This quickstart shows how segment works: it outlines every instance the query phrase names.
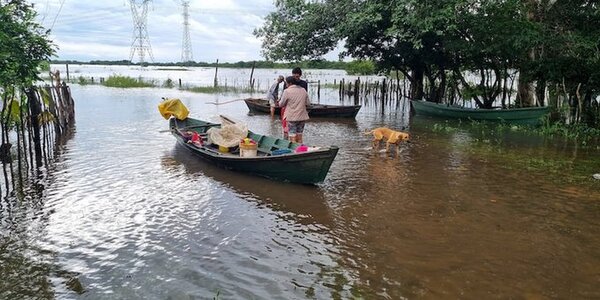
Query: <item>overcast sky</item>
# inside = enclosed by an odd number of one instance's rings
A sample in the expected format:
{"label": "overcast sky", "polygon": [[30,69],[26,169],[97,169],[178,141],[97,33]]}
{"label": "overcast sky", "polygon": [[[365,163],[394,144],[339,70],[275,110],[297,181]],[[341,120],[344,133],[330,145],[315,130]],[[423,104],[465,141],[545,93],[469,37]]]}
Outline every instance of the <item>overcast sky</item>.
{"label": "overcast sky", "polygon": [[[38,13],[39,22],[45,27],[51,30],[51,38],[58,47],[58,59],[86,61],[95,60],[129,60],[133,38],[133,24],[130,1],[118,0],[85,1],[77,0],[34,0],[35,9]],[[254,29],[262,25],[267,14],[275,9],[273,0],[191,0],[189,6],[190,35],[194,61],[214,62],[217,58],[221,62],[247,61],[264,59],[261,55],[261,41],[254,37],[252,33]],[[183,34],[183,8],[180,1],[170,0],[155,0],[149,2],[147,22],[147,30],[155,62],[181,62]],[[133,61],[138,63],[139,57],[136,51]],[[332,55],[325,58],[333,60],[338,56]]]}

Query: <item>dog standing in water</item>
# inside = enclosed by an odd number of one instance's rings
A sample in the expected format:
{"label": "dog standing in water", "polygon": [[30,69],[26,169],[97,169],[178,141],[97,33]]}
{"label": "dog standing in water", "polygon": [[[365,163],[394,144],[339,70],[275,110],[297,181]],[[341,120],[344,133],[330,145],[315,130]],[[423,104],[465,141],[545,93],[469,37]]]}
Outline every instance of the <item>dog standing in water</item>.
{"label": "dog standing in water", "polygon": [[364,133],[367,135],[372,134],[374,138],[373,137],[372,143],[374,149],[378,149],[381,141],[384,140],[386,143],[386,152],[389,152],[390,145],[395,145],[397,155],[399,152],[399,148],[400,142],[405,141],[409,142],[410,135],[407,133],[390,129],[386,127],[380,127]]}

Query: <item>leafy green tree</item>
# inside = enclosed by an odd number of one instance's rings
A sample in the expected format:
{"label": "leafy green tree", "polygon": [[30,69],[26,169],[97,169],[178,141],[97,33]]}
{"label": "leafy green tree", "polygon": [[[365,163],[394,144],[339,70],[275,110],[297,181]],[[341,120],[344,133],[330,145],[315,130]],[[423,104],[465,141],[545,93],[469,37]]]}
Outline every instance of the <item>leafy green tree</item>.
{"label": "leafy green tree", "polygon": [[38,74],[39,72],[38,68],[45,62],[55,53],[54,46],[48,37],[49,31],[44,30],[35,20],[36,13],[30,4],[25,1],[13,0],[8,1],[0,1],[0,86],[5,89],[9,87],[15,87],[24,88],[32,86],[35,81],[39,80]]}
{"label": "leafy green tree", "polygon": [[[600,3],[592,1],[573,0],[571,1],[558,1],[544,11],[543,18],[537,20],[544,29],[544,38],[540,48],[541,55],[532,65],[531,69],[533,76],[537,81],[537,91],[538,99],[543,97],[541,87],[549,86],[551,90],[566,97],[568,101],[574,109],[575,115],[573,119],[582,121],[594,126],[600,126],[600,115],[590,113],[593,109],[593,105],[598,105],[597,97],[600,92]],[[554,106],[559,104],[557,99],[550,99]]]}
{"label": "leafy green tree", "polygon": [[598,52],[600,48],[599,4],[595,1],[581,0],[560,1],[552,0],[449,0],[445,1],[389,0],[366,1],[352,0],[327,0],[321,1],[277,0],[275,11],[267,16],[265,24],[253,33],[263,39],[263,56],[275,60],[300,60],[304,58],[318,58],[333,49],[342,41],[346,50],[340,55],[372,60],[380,71],[399,70],[411,83],[410,97],[440,102],[452,94],[466,91],[480,107],[489,108],[500,98],[505,108],[512,92],[512,81],[518,72],[518,105],[533,106],[533,95],[537,96],[538,102],[543,105],[546,86],[561,84],[573,95],[578,90],[584,93],[582,105],[586,105],[596,92],[593,86],[598,77]]}
{"label": "leafy green tree", "polygon": [[348,63],[345,68],[346,72],[351,75],[371,75],[376,73],[375,65],[372,61],[366,60],[357,60]]}
{"label": "leafy green tree", "polygon": [[411,41],[404,38],[408,30],[404,27],[394,27],[394,17],[398,11],[399,4],[404,1],[354,1],[350,0],[332,1],[308,2],[301,0],[277,0],[276,5],[276,11],[267,16],[264,26],[256,30],[255,35],[263,39],[263,54],[266,58],[276,60],[301,60],[305,58],[318,58],[334,49],[340,41],[344,41],[346,50],[342,55],[349,56],[359,59],[372,59],[379,70],[399,70],[412,81],[413,97],[417,98],[422,96],[422,80],[424,64],[420,56],[423,52],[412,46]]}
{"label": "leafy green tree", "polygon": [[[48,32],[35,22],[36,13],[31,5],[21,0],[14,0],[6,1],[0,0],[0,94],[2,98],[2,106],[0,126],[2,130],[1,140],[3,148],[10,149],[11,145],[9,131],[16,129],[17,159],[19,186],[23,187],[23,161],[22,156],[24,152],[22,148],[25,144],[25,118],[29,119],[33,132],[34,148],[37,166],[41,165],[42,155],[39,121],[44,121],[44,116],[40,109],[39,101],[32,86],[40,79],[38,73],[54,52],[54,47],[48,37]],[[5,186],[8,187],[8,180],[6,174],[6,168],[3,168],[5,180]],[[11,177],[13,188],[15,179]]]}

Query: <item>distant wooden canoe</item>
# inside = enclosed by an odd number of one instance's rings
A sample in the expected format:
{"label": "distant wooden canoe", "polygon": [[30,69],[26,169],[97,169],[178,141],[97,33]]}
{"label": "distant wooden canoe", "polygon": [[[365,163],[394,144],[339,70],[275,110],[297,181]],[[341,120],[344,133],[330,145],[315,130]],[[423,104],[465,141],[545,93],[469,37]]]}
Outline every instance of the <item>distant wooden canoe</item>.
{"label": "distant wooden canoe", "polygon": [[[344,106],[338,105],[311,104],[307,109],[310,117],[350,118],[355,118],[359,111],[361,107],[361,105]],[[250,111],[256,113],[270,113],[270,106],[268,100],[264,99],[249,98],[244,100]],[[280,107],[275,107],[275,114],[280,115]]]}
{"label": "distant wooden canoe", "polygon": [[521,124],[532,125],[539,124],[544,116],[548,114],[550,108],[546,107],[516,108],[510,109],[478,109],[458,107],[446,104],[441,104],[419,100],[411,100],[411,103],[417,115],[427,115],[445,118],[469,120],[477,120],[495,122],[505,122],[513,124]]}

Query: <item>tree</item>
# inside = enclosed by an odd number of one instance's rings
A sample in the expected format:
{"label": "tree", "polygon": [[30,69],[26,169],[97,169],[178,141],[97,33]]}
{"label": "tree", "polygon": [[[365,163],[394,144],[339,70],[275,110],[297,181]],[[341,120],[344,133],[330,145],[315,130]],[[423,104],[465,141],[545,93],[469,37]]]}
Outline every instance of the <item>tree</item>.
{"label": "tree", "polygon": [[54,46],[48,37],[49,31],[44,30],[40,25],[35,22],[35,18],[36,14],[31,5],[21,0],[12,0],[8,1],[0,1],[0,87],[5,88],[11,86],[23,88],[31,86],[35,81],[39,79],[38,68],[45,62],[55,53]]}
{"label": "tree", "polygon": [[449,0],[445,1],[389,0],[366,1],[356,0],[325,0],[319,1],[277,0],[276,11],[267,16],[265,24],[255,31],[255,35],[263,39],[263,54],[273,60],[299,60],[305,58],[318,58],[333,49],[342,41],[346,50],[340,55],[373,61],[380,71],[400,71],[410,82],[410,97],[438,102],[453,100],[455,94],[475,102],[480,108],[491,108],[500,98],[502,107],[510,106],[513,79],[519,77],[516,105],[531,106],[537,102],[543,106],[547,86],[560,86],[569,97],[577,99],[579,111],[598,104],[594,97],[599,93],[600,65],[600,7],[596,1],[582,0],[557,1],[553,0]]}
{"label": "tree", "polygon": [[[499,59],[495,48],[484,49],[489,45],[489,31],[484,30],[494,21],[493,6],[478,1],[456,0],[427,2],[412,0],[354,1],[350,0],[310,2],[295,0],[277,2],[277,10],[267,16],[265,25],[254,33],[263,39],[263,54],[272,59],[299,59],[321,55],[331,50],[339,41],[343,41],[346,49],[342,54],[355,58],[373,60],[380,71],[400,71],[410,82],[410,97],[418,99],[425,98],[438,102],[442,101],[446,93],[449,71],[457,75],[463,84],[467,84],[462,75],[465,70],[474,70],[484,74],[492,64],[506,67],[505,59]],[[490,106],[498,93],[497,83],[494,92],[486,93],[483,102],[475,98],[480,106]],[[513,6],[519,0],[509,0],[496,3],[499,8],[503,2]],[[497,17],[511,17],[515,14],[503,13]],[[428,82],[429,91],[424,91],[424,79]],[[494,72],[499,75],[502,68],[497,67]],[[500,51],[509,52],[503,46]]]}
{"label": "tree", "polygon": [[[54,47],[48,37],[49,32],[44,30],[35,20],[36,13],[31,5],[21,0],[0,1],[0,92],[2,100],[1,123],[2,143],[1,148],[10,149],[11,145],[9,131],[16,128],[17,146],[17,157],[19,180],[22,186],[22,171],[21,147],[25,145],[25,123],[24,116],[28,115],[28,119],[33,129],[36,159],[41,160],[41,147],[39,131],[40,111],[36,110],[39,106],[33,88],[35,82],[39,80],[39,70],[55,52]],[[3,164],[5,183],[8,187],[8,177],[6,173],[6,165]],[[14,177],[11,177],[14,189]]]}
{"label": "tree", "polygon": [[[600,91],[600,5],[596,2],[590,1],[574,0],[572,1],[558,1],[546,11],[544,17],[540,22],[544,30],[544,39],[541,48],[543,54],[532,69],[537,80],[538,90],[541,82],[550,86],[553,91],[563,94],[575,109],[575,121],[581,120],[591,125],[600,126],[600,116],[588,114],[592,104],[598,105],[596,98]],[[557,99],[552,99],[554,105],[558,105]]]}

